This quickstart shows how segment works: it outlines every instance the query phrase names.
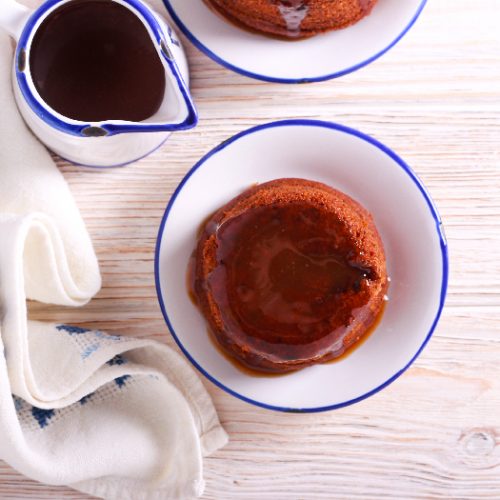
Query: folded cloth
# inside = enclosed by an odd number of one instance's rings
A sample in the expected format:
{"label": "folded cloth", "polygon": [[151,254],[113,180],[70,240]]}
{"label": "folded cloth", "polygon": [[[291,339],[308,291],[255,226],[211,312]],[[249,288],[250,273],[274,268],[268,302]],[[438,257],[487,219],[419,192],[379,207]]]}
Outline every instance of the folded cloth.
{"label": "folded cloth", "polygon": [[0,31],[0,222],[0,457],[26,476],[45,483],[69,486],[102,498],[126,500],[175,499],[199,496],[203,492],[202,457],[225,444],[227,440],[210,399],[199,379],[184,359],[168,347],[153,341],[114,336],[73,326],[27,321],[26,299],[70,306],[82,306],[100,289],[100,277],[97,260],[89,236],[66,183],[45,149],[29,132],[20,117],[14,102],[10,82],[12,52],[10,40]]}

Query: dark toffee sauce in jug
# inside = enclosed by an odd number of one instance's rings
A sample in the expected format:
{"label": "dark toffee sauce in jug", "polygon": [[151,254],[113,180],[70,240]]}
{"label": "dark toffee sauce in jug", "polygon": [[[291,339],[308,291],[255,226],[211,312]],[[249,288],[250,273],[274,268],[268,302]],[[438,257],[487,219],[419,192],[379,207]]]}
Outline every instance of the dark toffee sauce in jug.
{"label": "dark toffee sauce in jug", "polygon": [[91,122],[109,120],[143,121],[155,114],[163,101],[166,83],[164,66],[146,27],[138,17],[126,7],[112,0],[73,0],[56,9],[48,15],[36,32],[32,44],[30,55],[30,67],[34,84],[42,99],[53,109],[66,117],[80,121]]}

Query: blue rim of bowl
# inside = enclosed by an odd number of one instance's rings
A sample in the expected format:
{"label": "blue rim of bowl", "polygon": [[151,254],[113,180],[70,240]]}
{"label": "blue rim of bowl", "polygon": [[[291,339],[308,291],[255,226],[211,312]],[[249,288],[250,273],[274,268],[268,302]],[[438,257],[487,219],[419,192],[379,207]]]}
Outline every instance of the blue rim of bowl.
{"label": "blue rim of bowl", "polygon": [[[120,0],[132,8],[147,23],[154,35],[162,56],[173,75],[180,93],[185,103],[187,112],[186,117],[183,122],[176,124],[134,124],[133,122],[115,123],[119,120],[105,120],[93,123],[82,121],[65,119],[56,113],[46,104],[35,96],[29,86],[26,75],[26,71],[29,66],[29,57],[28,42],[36,24],[48,11],[57,9],[59,4],[66,3],[61,0],[48,0],[34,10],[25,25],[18,41],[15,56],[15,68],[16,78],[21,92],[30,109],[42,120],[54,128],[62,132],[79,137],[86,137],[88,131],[94,129],[99,131],[99,135],[109,136],[120,133],[135,132],[171,132],[190,129],[197,125],[198,119],[196,108],[192,100],[188,89],[182,77],[175,61],[163,48],[162,43],[170,50],[168,44],[178,44],[169,26],[165,37],[162,29],[150,9],[139,0]],[[20,56],[24,52],[24,59],[23,68],[19,67]]]}
{"label": "blue rim of bowl", "polygon": [[204,53],[214,61],[230,70],[245,76],[259,80],[276,83],[295,84],[319,82],[337,78],[355,71],[375,61],[383,55],[399,42],[416,22],[428,1],[422,0],[416,12],[408,24],[403,30],[388,46],[369,58],[361,62],[350,67],[337,72],[315,77],[291,78],[282,78],[259,74],[249,71],[230,63],[223,59],[201,42],[194,35],[181,20],[177,15],[174,8],[171,4],[171,0],[163,0],[166,8],[169,14],[183,33],[198,49]]}
{"label": "blue rim of bowl", "polygon": [[[361,401],[377,393],[400,377],[413,363],[420,354],[429,341],[437,325],[445,303],[448,282],[449,262],[447,243],[442,224],[441,218],[433,201],[422,182],[408,164],[389,148],[375,139],[355,129],[331,122],[308,119],[290,119],[262,124],[243,131],[234,135],[221,143],[206,154],[189,170],[174,192],[166,208],[159,228],[155,250],[155,261],[154,266],[156,291],[161,310],[170,332],[178,346],[191,363],[208,379],[221,389],[235,397],[253,405],[267,409],[284,412],[295,413],[312,413],[339,409]],[[276,406],[257,401],[242,395],[226,386],[211,375],[194,359],[183,345],[176,333],[172,325],[165,307],[161,290],[159,274],[159,255],[166,222],[177,197],[191,176],[213,156],[244,136],[267,129],[286,126],[301,126],[327,128],[354,136],[376,147],[392,159],[407,174],[417,187],[427,203],[431,215],[435,222],[442,255],[442,279],[439,306],[433,322],[422,344],[415,354],[405,366],[383,383],[362,395],[347,401],[326,406],[306,408],[295,408]]]}

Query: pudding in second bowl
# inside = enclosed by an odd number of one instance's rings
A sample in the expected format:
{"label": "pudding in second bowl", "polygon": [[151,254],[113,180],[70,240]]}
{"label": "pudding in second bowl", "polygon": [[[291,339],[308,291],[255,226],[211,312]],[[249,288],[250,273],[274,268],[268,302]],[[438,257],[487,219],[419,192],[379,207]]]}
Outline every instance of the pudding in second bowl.
{"label": "pudding in second bowl", "polygon": [[383,307],[388,284],[384,248],[370,213],[350,197],[322,183],[300,179],[278,179],[252,187],[219,209],[203,226],[194,255],[192,292],[219,345],[232,357],[247,367],[261,371],[284,373],[339,357],[365,335],[376,321]]}
{"label": "pudding in second bowl", "polygon": [[204,0],[228,19],[245,28],[273,36],[294,39],[307,38],[323,32],[345,28],[357,22],[369,14],[378,0]]}

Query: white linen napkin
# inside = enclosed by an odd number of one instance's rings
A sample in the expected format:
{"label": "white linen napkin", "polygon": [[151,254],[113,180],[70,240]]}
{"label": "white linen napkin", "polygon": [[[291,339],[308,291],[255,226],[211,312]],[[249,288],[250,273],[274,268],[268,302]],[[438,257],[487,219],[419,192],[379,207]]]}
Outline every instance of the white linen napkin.
{"label": "white linen napkin", "polygon": [[12,51],[10,39],[0,30],[0,457],[26,476],[52,485],[65,485],[110,500],[160,500],[196,497],[203,492],[202,458],[225,444],[227,440],[210,399],[197,376],[184,359],[168,347],[152,341],[115,336],[65,325],[27,321],[26,298],[65,306],[82,306],[100,289],[100,277],[97,260],[88,234],[66,183],[45,149],[28,131],[17,111],[10,83]]}

